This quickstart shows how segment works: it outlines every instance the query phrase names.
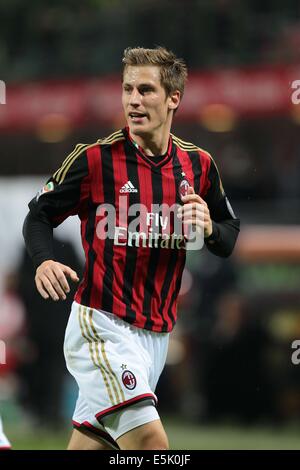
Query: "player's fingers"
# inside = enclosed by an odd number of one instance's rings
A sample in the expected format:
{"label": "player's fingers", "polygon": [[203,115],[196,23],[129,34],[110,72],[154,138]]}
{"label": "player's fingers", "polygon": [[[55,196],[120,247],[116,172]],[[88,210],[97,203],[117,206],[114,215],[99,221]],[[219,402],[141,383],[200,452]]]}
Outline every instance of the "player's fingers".
{"label": "player's fingers", "polygon": [[185,215],[182,220],[183,223],[189,223],[191,221],[193,223],[195,223],[199,221],[205,223],[205,222],[204,218],[202,214],[197,214],[192,213]]}
{"label": "player's fingers", "polygon": [[[193,189],[193,192],[189,192],[184,196],[181,197],[182,200],[185,204],[187,201],[194,200],[206,206],[207,206],[207,204],[205,200],[198,194],[195,193]],[[189,186],[188,191],[190,188]]]}
{"label": "player's fingers", "polygon": [[195,203],[191,204],[186,205],[188,206],[183,206],[181,210],[179,211],[178,212],[178,217],[184,219],[185,217],[193,215],[193,216],[203,218],[205,217],[205,209],[202,205]]}
{"label": "player's fingers", "polygon": [[179,212],[185,211],[190,209],[191,208],[195,209],[195,208],[199,211],[204,213],[204,214],[209,216],[210,214],[209,208],[208,208],[207,204],[203,204],[198,202],[192,202],[185,204],[179,208],[181,209]]}
{"label": "player's fingers", "polygon": [[195,194],[190,194],[192,195],[186,195],[181,198],[183,203],[185,204],[191,202],[196,202],[201,203],[201,199],[199,195]]}
{"label": "player's fingers", "polygon": [[48,277],[44,276],[42,280],[41,279],[44,288],[48,293],[53,300],[58,301],[59,299],[59,297],[57,293],[51,283]]}
{"label": "player's fingers", "polygon": [[184,221],[184,225],[190,226],[190,225],[199,227],[200,229],[205,228],[205,222],[203,220],[195,219],[191,217],[189,218],[188,218]]}
{"label": "player's fingers", "polygon": [[67,280],[65,275],[59,266],[54,271],[54,273],[60,285],[66,294],[70,292],[70,288]]}
{"label": "player's fingers", "polygon": [[79,278],[76,272],[72,270],[71,269],[70,277],[74,282],[78,282],[79,280]]}
{"label": "player's fingers", "polygon": [[71,281],[77,282],[79,281],[79,277],[78,277],[77,273],[68,266],[64,265],[60,263],[60,266],[63,272],[73,280]]}
{"label": "player's fingers", "polygon": [[192,210],[194,211],[190,211],[183,217],[192,217],[198,220],[199,219],[200,221],[209,222],[210,220],[210,216],[209,214],[202,211],[196,210]]}
{"label": "player's fingers", "polygon": [[44,288],[42,284],[42,283],[39,278],[36,278],[35,281],[37,289],[40,294],[44,299],[48,299],[49,298],[49,294],[47,292]]}
{"label": "player's fingers", "polygon": [[205,206],[207,206],[207,204],[205,200],[198,194],[195,193],[194,188],[193,189],[190,185],[189,187],[186,195],[181,197],[182,201],[182,202],[186,203],[192,201],[198,202],[204,205]]}
{"label": "player's fingers", "polygon": [[207,204],[205,200],[199,196],[200,202],[202,204],[207,207]]}
{"label": "player's fingers", "polygon": [[201,197],[197,194],[195,192],[193,187],[189,186],[187,192],[187,194],[181,197],[182,201],[183,202],[185,203],[192,200],[196,201],[201,202]]}
{"label": "player's fingers", "polygon": [[187,203],[182,206],[179,206],[177,210],[178,213],[182,213],[182,212],[187,210],[191,208],[193,208],[199,206],[199,209],[202,209],[203,206],[198,202],[192,201]]}
{"label": "player's fingers", "polygon": [[185,195],[183,196],[181,196],[182,201],[183,199],[184,198],[188,195],[192,195],[195,194],[194,188],[190,186],[189,186],[187,190]]}
{"label": "player's fingers", "polygon": [[204,225],[200,223],[191,223],[191,222],[187,224],[184,224],[184,228],[183,233],[185,237],[185,238],[189,239],[193,233],[197,233],[203,236],[204,236]]}
{"label": "player's fingers", "polygon": [[[66,297],[65,293],[56,277],[55,273],[53,270],[47,269],[44,274],[48,279],[50,282],[52,287],[55,291],[56,293],[59,297],[60,298],[64,300],[66,299]],[[43,278],[43,283],[45,286],[44,280]]]}
{"label": "player's fingers", "polygon": [[197,212],[202,213],[207,212],[207,208],[202,205],[198,203],[192,203],[182,206],[182,207],[180,211],[177,211],[182,214],[183,213],[185,214],[189,212]]}

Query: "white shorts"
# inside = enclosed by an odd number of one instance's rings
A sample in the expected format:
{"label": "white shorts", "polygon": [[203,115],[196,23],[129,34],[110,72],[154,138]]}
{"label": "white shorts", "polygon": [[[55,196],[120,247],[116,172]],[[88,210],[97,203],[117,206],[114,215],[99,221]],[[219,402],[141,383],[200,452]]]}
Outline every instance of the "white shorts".
{"label": "white shorts", "polygon": [[0,417],[0,450],[9,449],[11,448],[10,442],[9,442],[4,433],[3,430],[1,416]]}
{"label": "white shorts", "polygon": [[158,333],[134,327],[113,314],[83,306],[73,301],[72,308],[65,336],[64,351],[68,370],[73,375],[79,386],[79,394],[73,417],[74,426],[78,428],[84,426],[101,437],[106,438],[102,431],[106,430],[115,439],[132,429],[136,427],[159,418],[154,405],[157,401],[155,390],[159,377],[164,367],[168,348],[169,333]]}

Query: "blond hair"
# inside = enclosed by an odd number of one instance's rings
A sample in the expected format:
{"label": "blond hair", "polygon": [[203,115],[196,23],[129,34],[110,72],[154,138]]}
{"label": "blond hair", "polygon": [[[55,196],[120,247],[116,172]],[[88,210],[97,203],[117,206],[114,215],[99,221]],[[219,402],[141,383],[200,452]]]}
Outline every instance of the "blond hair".
{"label": "blond hair", "polygon": [[127,66],[149,65],[158,66],[160,67],[160,78],[161,84],[165,90],[168,97],[174,91],[179,90],[182,98],[187,77],[187,67],[185,63],[182,59],[177,58],[173,52],[159,46],[154,49],[148,49],[140,47],[132,48],[125,48],[122,62],[124,66],[123,73]]}

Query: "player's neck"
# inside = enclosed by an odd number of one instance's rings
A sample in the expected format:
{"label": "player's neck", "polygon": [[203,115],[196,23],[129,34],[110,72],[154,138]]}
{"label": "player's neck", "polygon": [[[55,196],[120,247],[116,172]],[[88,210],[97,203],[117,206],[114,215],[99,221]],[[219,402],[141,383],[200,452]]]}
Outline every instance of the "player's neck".
{"label": "player's neck", "polygon": [[144,153],[148,156],[154,156],[163,155],[167,152],[168,148],[169,139],[170,133],[170,129],[168,129],[164,132],[160,132],[155,134],[140,136],[133,134],[131,136],[133,140],[137,145],[143,149]]}

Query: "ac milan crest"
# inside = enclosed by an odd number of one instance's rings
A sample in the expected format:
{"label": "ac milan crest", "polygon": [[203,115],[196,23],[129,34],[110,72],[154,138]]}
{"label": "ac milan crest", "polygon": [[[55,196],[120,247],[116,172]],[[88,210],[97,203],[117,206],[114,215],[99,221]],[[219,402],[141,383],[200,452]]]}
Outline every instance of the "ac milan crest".
{"label": "ac milan crest", "polygon": [[181,197],[186,196],[188,193],[188,189],[190,185],[188,181],[185,179],[183,179],[180,184],[179,187],[179,193]]}
{"label": "ac milan crest", "polygon": [[132,390],[136,387],[136,380],[135,376],[131,371],[127,370],[125,370],[122,375],[122,381],[124,385],[127,389]]}

